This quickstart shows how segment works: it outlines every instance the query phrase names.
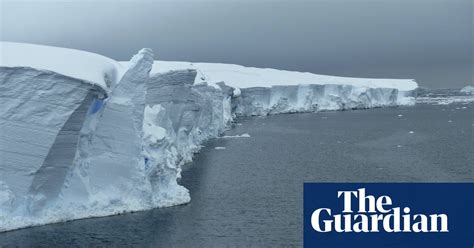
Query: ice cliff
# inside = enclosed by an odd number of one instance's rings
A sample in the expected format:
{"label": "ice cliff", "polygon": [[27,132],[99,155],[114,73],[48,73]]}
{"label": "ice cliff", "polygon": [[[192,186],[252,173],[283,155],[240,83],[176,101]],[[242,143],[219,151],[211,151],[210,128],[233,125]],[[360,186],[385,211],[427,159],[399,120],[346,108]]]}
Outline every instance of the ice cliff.
{"label": "ice cliff", "polygon": [[25,44],[2,42],[0,52],[0,97],[2,104],[0,113],[0,231],[88,217],[103,216],[186,203],[190,201],[189,191],[177,183],[183,164],[190,161],[205,140],[219,136],[236,116],[245,116],[405,105],[414,103],[413,93],[417,85],[413,80],[375,79],[355,79],[269,69],[249,68],[235,65],[153,61],[152,50],[142,49],[128,62],[117,62],[99,55],[68,49]]}

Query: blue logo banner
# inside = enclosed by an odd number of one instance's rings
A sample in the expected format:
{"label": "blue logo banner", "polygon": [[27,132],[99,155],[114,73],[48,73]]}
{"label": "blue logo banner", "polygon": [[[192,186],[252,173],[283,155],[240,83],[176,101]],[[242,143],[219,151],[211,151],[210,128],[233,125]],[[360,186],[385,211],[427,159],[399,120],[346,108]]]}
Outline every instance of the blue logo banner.
{"label": "blue logo banner", "polygon": [[391,247],[470,248],[474,248],[473,211],[474,183],[304,183],[304,247],[311,247],[332,248],[357,247],[372,248]]}

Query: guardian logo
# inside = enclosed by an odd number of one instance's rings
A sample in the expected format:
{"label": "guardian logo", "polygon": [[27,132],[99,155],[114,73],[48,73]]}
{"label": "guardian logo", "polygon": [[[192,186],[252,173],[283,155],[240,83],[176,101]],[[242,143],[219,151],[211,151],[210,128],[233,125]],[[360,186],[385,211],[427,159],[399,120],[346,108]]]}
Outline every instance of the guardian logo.
{"label": "guardian logo", "polygon": [[[402,211],[400,207],[392,207],[392,198],[386,195],[377,197],[370,195],[366,195],[366,189],[362,188],[355,191],[337,191],[337,197],[342,199],[343,203],[343,209],[342,214],[334,214],[330,208],[320,208],[315,210],[311,217],[311,224],[314,230],[318,232],[378,232],[382,230],[386,232],[448,232],[448,216],[445,214],[432,214],[428,216],[423,214],[410,214],[411,210],[409,207],[404,207]],[[355,201],[357,204],[357,209],[353,206]]]}
{"label": "guardian logo", "polygon": [[474,247],[473,216],[474,183],[304,183],[304,247],[368,247],[437,247],[470,248]]}

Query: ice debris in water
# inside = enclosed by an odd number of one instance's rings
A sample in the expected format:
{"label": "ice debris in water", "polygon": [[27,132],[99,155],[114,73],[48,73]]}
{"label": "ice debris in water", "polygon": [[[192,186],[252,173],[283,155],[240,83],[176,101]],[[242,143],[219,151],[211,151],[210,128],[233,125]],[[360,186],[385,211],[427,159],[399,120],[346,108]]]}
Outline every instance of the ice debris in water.
{"label": "ice debris in water", "polygon": [[227,136],[227,135],[220,137],[223,138],[250,138],[251,136],[247,133],[239,135]]}

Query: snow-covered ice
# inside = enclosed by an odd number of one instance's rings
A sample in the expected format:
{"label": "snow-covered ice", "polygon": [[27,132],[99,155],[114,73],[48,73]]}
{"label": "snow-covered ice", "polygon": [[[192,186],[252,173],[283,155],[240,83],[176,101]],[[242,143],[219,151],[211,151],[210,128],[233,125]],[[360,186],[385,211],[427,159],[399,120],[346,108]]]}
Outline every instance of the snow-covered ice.
{"label": "snow-covered ice", "polygon": [[96,54],[79,50],[30,44],[10,42],[0,42],[0,67],[29,67],[42,70],[51,71],[60,74],[92,83],[97,84],[103,88],[106,89],[117,83],[125,72],[127,67],[112,59]]}
{"label": "snow-covered ice", "polygon": [[96,54],[70,49],[6,42],[1,42],[0,59],[0,98],[3,104],[0,113],[0,231],[69,220],[108,215],[187,203],[191,199],[188,190],[176,182],[181,176],[181,166],[190,161],[205,140],[212,138],[249,138],[249,134],[221,136],[236,116],[245,116],[389,106],[414,104],[414,91],[418,85],[412,80],[347,78],[268,69],[250,68],[236,65],[201,63],[154,61],[152,50],[142,49],[128,62],[118,62]]}
{"label": "snow-covered ice", "polygon": [[232,64],[206,63],[174,62],[172,61],[155,61],[151,74],[160,73],[172,70],[187,69],[193,69],[197,71],[198,75],[195,80],[195,83],[201,83],[205,82],[212,84],[223,82],[227,85],[238,89],[256,87],[284,86],[295,85],[308,85],[313,84],[320,85],[325,84],[344,85],[348,85],[356,87],[383,88],[388,88],[397,89],[401,91],[409,91],[417,88],[417,84],[414,80],[408,79],[386,79],[364,78],[356,78],[321,75],[305,72],[300,72],[279,70],[268,68],[260,68],[248,67]]}

